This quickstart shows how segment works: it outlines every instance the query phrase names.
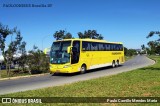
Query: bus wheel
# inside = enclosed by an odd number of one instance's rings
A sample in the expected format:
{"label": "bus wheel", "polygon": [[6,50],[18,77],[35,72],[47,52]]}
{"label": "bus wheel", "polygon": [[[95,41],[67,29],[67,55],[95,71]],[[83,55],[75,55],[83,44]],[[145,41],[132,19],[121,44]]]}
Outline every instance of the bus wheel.
{"label": "bus wheel", "polygon": [[57,75],[57,73],[49,73],[53,76]]}
{"label": "bus wheel", "polygon": [[86,72],[86,65],[82,64],[84,65],[81,66],[80,73],[83,74]]}
{"label": "bus wheel", "polygon": [[113,68],[117,65],[115,65],[115,61],[112,62],[112,66]]}
{"label": "bus wheel", "polygon": [[116,65],[118,68],[119,64],[119,60],[117,60]]}

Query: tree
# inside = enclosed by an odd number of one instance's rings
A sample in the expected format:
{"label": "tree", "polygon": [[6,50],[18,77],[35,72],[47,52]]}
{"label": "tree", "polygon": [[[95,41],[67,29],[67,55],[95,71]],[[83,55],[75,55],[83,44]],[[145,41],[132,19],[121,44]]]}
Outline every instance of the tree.
{"label": "tree", "polygon": [[150,48],[150,52],[151,50],[150,54],[157,54],[155,53],[160,54],[159,50],[160,44],[160,42],[156,41],[150,41],[149,40],[148,45]]}
{"label": "tree", "polygon": [[151,55],[152,53],[149,47],[146,47],[146,51],[148,55]]}
{"label": "tree", "polygon": [[156,53],[160,55],[160,46],[159,44],[156,48]]}
{"label": "tree", "polygon": [[53,35],[53,37],[57,40],[61,40],[63,38],[64,34],[65,31],[63,30],[59,30],[61,31],[56,31]]}
{"label": "tree", "polygon": [[99,40],[103,40],[104,37],[100,34],[98,37]]}
{"label": "tree", "polygon": [[82,39],[85,38],[84,34],[82,32],[78,32],[79,39],[80,38]]}
{"label": "tree", "polygon": [[144,44],[142,45],[141,46],[142,50],[146,50],[144,49],[146,48]]}
{"label": "tree", "polygon": [[65,35],[64,33],[63,39],[68,39],[72,38],[72,34],[70,33],[66,33]]}
{"label": "tree", "polygon": [[136,50],[134,49],[128,49],[127,54],[128,56],[132,56],[137,54]]}
{"label": "tree", "polygon": [[124,52],[125,56],[127,56],[127,52],[128,50],[125,46],[124,48]]}
{"label": "tree", "polygon": [[[150,38],[151,37],[155,34],[158,34],[159,38],[160,36],[160,32],[158,31],[151,31],[146,38]],[[157,40],[160,41],[160,38]]]}
{"label": "tree", "polygon": [[[11,65],[13,60],[13,56],[17,51],[22,40],[21,34],[20,31],[18,31],[16,27],[12,29],[9,29],[8,26],[2,25],[0,22],[0,48],[2,52],[3,58],[4,56],[4,62],[6,65],[7,75],[10,76],[10,65]],[[6,42],[8,36],[11,36],[11,41],[8,45],[7,47]],[[14,35],[16,36],[14,40],[12,40],[12,36]]]}
{"label": "tree", "polygon": [[57,40],[68,39],[72,38],[72,34],[63,30],[58,30],[60,31],[56,31],[53,35],[53,37]]}
{"label": "tree", "polygon": [[143,45],[145,44],[141,45],[141,49],[144,50],[139,53],[143,54],[147,54],[147,51],[145,45]]}
{"label": "tree", "polygon": [[85,29],[84,33],[80,32],[78,32],[78,34],[79,38],[83,39],[84,38],[97,39],[98,39],[102,40],[103,38],[104,37],[100,34],[98,34],[96,30],[88,30],[86,31]]}
{"label": "tree", "polygon": [[23,41],[19,47],[19,53],[22,55],[17,59],[18,65],[18,71],[20,66],[21,67],[23,72],[25,71],[25,65],[27,64],[27,60],[26,47],[25,49],[26,45],[26,42]]}
{"label": "tree", "polygon": [[136,50],[134,49],[127,49],[125,46],[124,48],[124,52],[125,56],[132,56],[137,54]]}
{"label": "tree", "polygon": [[160,45],[160,32],[158,31],[152,31],[148,34],[147,38],[149,38],[155,35],[156,33],[159,37],[159,39],[155,41],[150,41],[149,40],[148,45],[150,48],[150,54],[160,54],[160,49],[159,51]]}

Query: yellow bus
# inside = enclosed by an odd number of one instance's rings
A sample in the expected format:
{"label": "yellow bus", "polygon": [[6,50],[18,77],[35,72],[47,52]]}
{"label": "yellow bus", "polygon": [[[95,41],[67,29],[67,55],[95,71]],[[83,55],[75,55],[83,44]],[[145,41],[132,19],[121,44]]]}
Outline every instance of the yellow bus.
{"label": "yellow bus", "polygon": [[84,73],[89,70],[92,69],[104,67],[109,66],[116,67],[125,62],[124,55],[124,51],[123,44],[120,42],[109,42],[104,40],[86,39],[65,39],[63,40],[58,40],[54,42],[53,43],[51,47],[50,54],[50,73],[72,73],[79,72]]}

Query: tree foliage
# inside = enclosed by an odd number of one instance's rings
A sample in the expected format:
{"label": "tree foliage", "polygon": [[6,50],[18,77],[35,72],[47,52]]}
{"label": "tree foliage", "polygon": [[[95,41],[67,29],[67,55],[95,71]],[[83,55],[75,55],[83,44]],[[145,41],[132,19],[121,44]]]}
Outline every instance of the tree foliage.
{"label": "tree foliage", "polygon": [[141,44],[141,49],[144,50],[146,49],[144,48],[146,48],[144,44],[142,46]]}
{"label": "tree foliage", "polygon": [[[150,38],[151,37],[155,35],[153,34],[158,34],[158,35],[160,38],[160,32],[158,31],[151,31],[146,38]],[[159,40],[160,40],[160,39],[157,39]]]}
{"label": "tree foliage", "polygon": [[56,31],[53,35],[53,37],[57,40],[68,39],[72,38],[72,34],[68,32],[67,32],[64,30],[58,30],[60,31]]}
{"label": "tree foliage", "polygon": [[63,39],[68,39],[72,38],[72,34],[68,32],[69,33],[66,33],[63,37]]}
{"label": "tree foliage", "polygon": [[[4,58],[4,61],[6,65],[8,77],[10,74],[10,66],[12,62],[14,57],[13,58],[14,53],[15,55],[21,43],[22,39],[21,32],[19,30],[18,31],[16,27],[12,29],[9,29],[7,25],[2,25],[0,22],[0,49]],[[8,36],[11,36],[11,40],[9,44],[7,45],[6,46],[7,42],[6,41]],[[16,36],[14,40],[13,41],[12,36]]]}
{"label": "tree foliage", "polygon": [[[104,37],[100,34],[98,34],[96,30],[85,30],[84,33],[80,32],[78,32],[78,37],[82,39],[85,38],[95,39],[99,39],[102,40],[103,38]],[[53,35],[53,37],[57,40],[68,39],[73,38],[71,33],[67,32],[64,30],[58,30],[60,31],[56,31]]]}
{"label": "tree foliage", "polygon": [[149,41],[147,44],[149,47],[149,53],[152,54],[160,54],[160,49],[159,51],[160,46],[160,32],[158,31],[152,31],[148,34],[147,38],[149,38],[155,35],[156,33],[159,37],[157,40],[153,41]]}
{"label": "tree foliage", "polygon": [[29,55],[27,57],[27,65],[28,65],[31,72],[29,73],[33,74],[45,72],[48,72],[49,68],[49,58],[46,57],[46,54],[40,50],[39,50],[37,46],[33,46],[33,50],[29,51]]}
{"label": "tree foliage", "polygon": [[150,50],[150,54],[160,54],[159,50],[160,51],[159,49],[160,47],[160,42],[156,41],[150,41],[146,44],[149,46]]}
{"label": "tree foliage", "polygon": [[26,67],[25,67],[27,63],[27,54],[25,46],[26,48],[26,42],[23,41],[20,46],[19,48],[19,52],[17,52],[21,54],[21,56],[17,59],[18,65],[18,71],[20,67],[24,73],[26,71]]}
{"label": "tree foliage", "polygon": [[137,54],[136,50],[134,49],[127,49],[125,46],[124,48],[124,52],[125,56],[132,56]]}
{"label": "tree foliage", "polygon": [[96,30],[88,30],[86,31],[85,29],[84,33],[80,32],[78,32],[78,34],[79,38],[83,39],[84,38],[97,39],[98,39],[102,40],[103,38],[104,37],[100,34],[98,34]]}

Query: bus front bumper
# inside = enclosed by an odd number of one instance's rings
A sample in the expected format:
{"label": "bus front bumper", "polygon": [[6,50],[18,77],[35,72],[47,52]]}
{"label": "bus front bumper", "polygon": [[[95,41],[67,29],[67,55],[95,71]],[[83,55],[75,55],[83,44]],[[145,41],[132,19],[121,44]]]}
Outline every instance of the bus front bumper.
{"label": "bus front bumper", "polygon": [[68,66],[58,66],[60,67],[54,66],[50,66],[50,71],[51,75],[53,73],[72,73],[72,69],[71,66],[66,67]]}

